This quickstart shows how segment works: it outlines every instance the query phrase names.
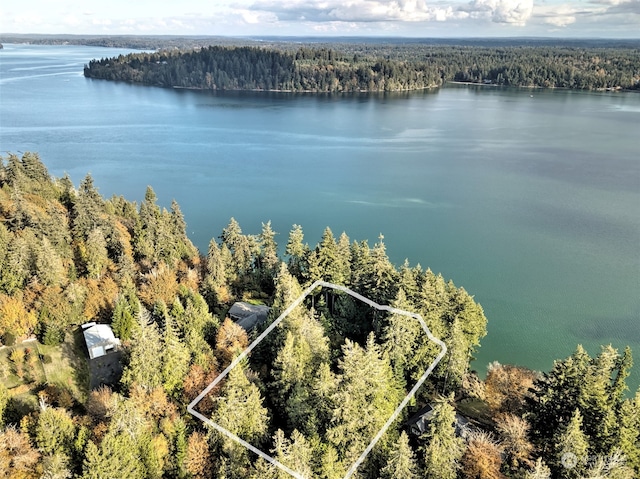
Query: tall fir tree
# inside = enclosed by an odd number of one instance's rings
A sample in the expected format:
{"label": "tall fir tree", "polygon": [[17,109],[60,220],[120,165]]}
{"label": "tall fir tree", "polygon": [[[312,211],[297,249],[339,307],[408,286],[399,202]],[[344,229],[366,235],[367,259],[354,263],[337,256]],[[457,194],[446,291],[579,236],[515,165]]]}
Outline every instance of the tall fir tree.
{"label": "tall fir tree", "polygon": [[423,449],[424,467],[426,477],[430,479],[455,479],[458,473],[459,462],[464,452],[464,441],[456,435],[455,423],[456,419],[455,410],[445,398],[440,398],[433,406],[433,413],[428,428],[421,438],[424,444]]}
{"label": "tall fir tree", "polygon": [[386,465],[381,470],[380,479],[419,479],[420,473],[415,454],[411,447],[407,434],[403,431],[400,435],[398,440],[390,451]]}
{"label": "tall fir tree", "polygon": [[288,266],[290,274],[294,276],[298,281],[302,281],[306,273],[306,257],[309,251],[309,247],[304,242],[304,236],[302,228],[300,225],[294,224],[291,231],[290,230],[288,241],[286,246],[285,253],[288,257]]}
{"label": "tall fir tree", "polygon": [[576,409],[565,427],[560,428],[554,442],[555,446],[555,469],[557,476],[566,479],[575,479],[580,478],[585,469],[589,454],[589,439],[583,430],[583,418],[579,409]]}
{"label": "tall fir tree", "polygon": [[161,338],[156,324],[154,323],[148,325],[144,325],[138,329],[132,339],[132,344],[129,354],[129,360],[123,371],[121,382],[124,387],[128,389],[134,384],[138,385],[149,391],[161,386],[163,381],[162,369],[163,347]]}
{"label": "tall fir tree", "polygon": [[338,386],[332,401],[338,407],[334,410],[331,426],[327,429],[326,437],[339,452],[342,460],[349,464],[354,462],[392,414],[401,401],[403,393],[394,375],[388,358],[376,343],[373,334],[368,337],[365,349],[347,339],[343,347],[343,357],[337,362],[340,373]]}

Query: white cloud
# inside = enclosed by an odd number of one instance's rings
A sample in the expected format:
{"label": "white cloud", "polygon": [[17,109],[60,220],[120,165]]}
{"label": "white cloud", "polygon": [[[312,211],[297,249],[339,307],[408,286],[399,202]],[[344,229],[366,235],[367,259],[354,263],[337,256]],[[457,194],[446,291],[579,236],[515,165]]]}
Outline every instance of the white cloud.
{"label": "white cloud", "polygon": [[243,21],[249,24],[254,24],[271,23],[279,21],[277,17],[274,13],[248,10],[242,10],[239,12]]}
{"label": "white cloud", "polygon": [[561,30],[563,36],[587,36],[640,38],[640,0],[212,0],[182,0],[178,2],[161,2],[151,9],[151,0],[112,0],[107,3],[96,0],[23,0],[4,4],[0,20],[0,31],[20,33],[127,33],[225,35],[301,35],[446,36],[488,36],[547,35]]}
{"label": "white cloud", "polygon": [[501,23],[522,26],[526,25],[533,12],[533,0],[472,0],[467,6],[460,8],[466,12],[473,18],[483,18],[488,19],[495,23]]}
{"label": "white cloud", "polygon": [[540,5],[536,5],[534,9],[534,16],[542,21],[542,23],[553,27],[564,28],[576,22],[578,17],[593,13],[593,10],[586,10],[570,4],[551,5],[547,4]]}
{"label": "white cloud", "polygon": [[283,1],[265,0],[258,0],[249,7],[249,11],[268,13],[274,16],[276,20],[288,22],[342,22],[346,24],[355,23],[386,22],[416,22],[443,21],[449,18],[459,18],[459,13],[451,6],[430,6],[423,0],[311,0],[287,0]]}

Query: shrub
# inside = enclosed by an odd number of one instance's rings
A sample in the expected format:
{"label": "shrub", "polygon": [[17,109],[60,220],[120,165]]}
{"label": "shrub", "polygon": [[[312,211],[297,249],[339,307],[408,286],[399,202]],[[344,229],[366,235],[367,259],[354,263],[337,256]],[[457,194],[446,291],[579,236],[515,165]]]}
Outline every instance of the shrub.
{"label": "shrub", "polygon": [[16,336],[13,334],[9,332],[5,333],[2,339],[3,340],[2,342],[7,346],[14,346],[16,343]]}

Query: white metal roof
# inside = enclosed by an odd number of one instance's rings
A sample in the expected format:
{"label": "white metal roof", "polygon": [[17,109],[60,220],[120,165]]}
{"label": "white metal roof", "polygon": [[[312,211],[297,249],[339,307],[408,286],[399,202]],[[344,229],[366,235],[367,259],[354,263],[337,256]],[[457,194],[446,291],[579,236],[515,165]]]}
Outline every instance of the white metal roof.
{"label": "white metal roof", "polygon": [[109,346],[120,345],[120,340],[116,338],[110,326],[105,324],[97,324],[84,330],[83,333],[89,354],[91,359],[102,356],[106,354],[105,349]]}

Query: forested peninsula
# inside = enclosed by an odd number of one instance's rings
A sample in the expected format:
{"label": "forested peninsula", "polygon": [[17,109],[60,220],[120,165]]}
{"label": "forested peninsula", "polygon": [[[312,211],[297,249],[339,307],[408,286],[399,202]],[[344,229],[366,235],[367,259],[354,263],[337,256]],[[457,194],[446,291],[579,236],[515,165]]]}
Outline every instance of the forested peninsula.
{"label": "forested peninsula", "polygon": [[[630,349],[620,352],[606,345],[593,357],[581,347],[546,373],[493,362],[484,381],[469,369],[470,361],[486,331],[487,321],[482,308],[467,291],[428,269],[406,262],[398,267],[389,261],[382,235],[373,246],[326,229],[316,245],[307,243],[302,227],[294,224],[280,249],[270,222],[263,223],[257,234],[245,234],[233,218],[202,254],[190,242],[178,203],[162,208],[150,186],[139,204],[118,196],[103,198],[89,174],[75,187],[69,177],[54,178],[36,153],[0,157],[0,476],[11,478],[130,478],[286,479],[290,476],[188,413],[187,406],[317,279],[340,285],[382,305],[420,314],[433,334],[444,341],[448,351],[410,402],[359,466],[354,476],[363,479],[471,478],[568,479],[587,477],[630,479],[640,476],[640,391],[629,395],[626,380],[633,362]],[[427,337],[414,317],[376,309],[340,290],[317,287],[270,332],[263,341],[196,405],[196,411],[306,478],[342,479],[441,349]],[[99,344],[87,331],[112,332]]]}
{"label": "forested peninsula", "polygon": [[438,87],[448,82],[467,82],[487,85],[595,90],[640,90],[640,50],[636,48],[614,48],[538,46],[470,46],[407,44],[394,45],[378,44],[362,45],[343,45],[341,50],[330,47],[301,47],[294,49],[289,45],[274,45],[267,47],[241,46],[210,46],[184,51],[176,49],[149,53],[135,53],[115,58],[93,59],[84,69],[85,77],[141,83],[154,86],[208,90],[249,90],[303,92],[383,92],[406,91]]}

